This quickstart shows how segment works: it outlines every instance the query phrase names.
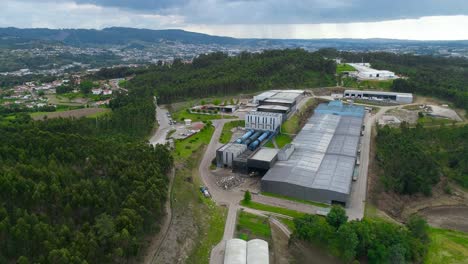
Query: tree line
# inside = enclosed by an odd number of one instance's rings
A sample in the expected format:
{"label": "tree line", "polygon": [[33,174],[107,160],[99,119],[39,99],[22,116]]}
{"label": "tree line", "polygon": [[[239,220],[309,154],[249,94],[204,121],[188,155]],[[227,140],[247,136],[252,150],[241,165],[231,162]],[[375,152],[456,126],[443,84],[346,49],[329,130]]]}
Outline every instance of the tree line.
{"label": "tree line", "polygon": [[271,50],[260,53],[252,53],[244,52],[237,56],[230,57],[220,52],[202,55],[196,58],[189,64],[185,64],[177,58],[170,66],[161,64],[150,67],[147,72],[138,75],[128,83],[129,90],[136,87],[143,87],[154,92],[158,97],[160,103],[167,103],[195,98],[200,98],[233,94],[245,93],[274,88],[296,88],[330,86],[335,84],[334,74],[336,70],[336,65],[333,61],[325,59],[320,54],[308,52],[300,49],[292,50]]}
{"label": "tree line", "polygon": [[437,128],[422,128],[419,124],[416,128],[410,129],[404,122],[400,128],[391,128],[387,126],[378,129],[377,139],[377,152],[376,157],[380,167],[383,169],[382,180],[387,189],[403,194],[412,194],[420,192],[430,196],[433,185],[439,182],[440,176],[443,175],[463,186],[468,188],[468,143],[466,139],[468,136],[468,126],[444,126]]}
{"label": "tree line", "polygon": [[333,207],[327,217],[323,217],[315,215],[306,215],[302,217],[294,219],[295,229],[291,239],[300,239],[324,248],[347,263],[354,261],[365,260],[369,263],[383,264],[388,263],[405,263],[409,262],[420,263],[424,260],[430,240],[428,234],[428,226],[424,219],[417,216],[412,216],[406,224],[406,226],[402,226],[382,221],[366,219],[359,221],[355,220],[347,222],[347,217],[344,210],[340,207]]}

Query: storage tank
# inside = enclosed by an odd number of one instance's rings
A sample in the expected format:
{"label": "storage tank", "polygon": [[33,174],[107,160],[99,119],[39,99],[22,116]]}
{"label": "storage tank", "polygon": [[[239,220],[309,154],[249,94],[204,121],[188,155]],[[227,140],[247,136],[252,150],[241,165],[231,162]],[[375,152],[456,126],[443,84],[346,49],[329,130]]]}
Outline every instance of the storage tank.
{"label": "storage tank", "polygon": [[[224,264],[246,264],[247,262],[247,242],[243,240],[239,239],[231,239],[226,242],[226,243],[224,259]],[[254,263],[256,262],[251,262]]]}
{"label": "storage tank", "polygon": [[243,136],[236,140],[237,141],[235,142],[240,144],[241,143],[251,136],[254,132],[254,130],[251,130],[249,131],[243,135]]}
{"label": "storage tank", "polygon": [[267,132],[264,132],[258,139],[251,143],[248,147],[250,150],[254,150],[259,146],[262,141],[266,139],[269,135],[269,134],[268,130]]}
{"label": "storage tank", "polygon": [[250,145],[249,144],[257,139],[262,133],[263,132],[259,131],[255,133],[243,143],[246,145]]}

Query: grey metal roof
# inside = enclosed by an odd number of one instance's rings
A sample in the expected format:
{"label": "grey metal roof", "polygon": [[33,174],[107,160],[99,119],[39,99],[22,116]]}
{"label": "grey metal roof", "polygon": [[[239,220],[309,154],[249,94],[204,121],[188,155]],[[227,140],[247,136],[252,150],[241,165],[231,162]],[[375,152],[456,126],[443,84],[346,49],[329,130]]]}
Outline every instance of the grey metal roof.
{"label": "grey metal roof", "polygon": [[311,117],[292,143],[295,147],[295,150],[289,159],[284,161],[278,161],[274,167],[267,172],[261,181],[268,181],[283,182],[302,186],[314,189],[319,189],[333,191],[341,193],[349,194],[352,176],[359,143],[360,133],[363,120],[361,117],[333,115],[333,114],[316,114]]}
{"label": "grey metal roof", "polygon": [[254,154],[250,159],[255,160],[266,161],[270,162],[271,161],[275,158],[279,151],[278,149],[270,148],[262,148]]}
{"label": "grey metal roof", "polygon": [[257,109],[263,109],[280,110],[285,111],[289,110],[289,107],[276,105],[260,105],[262,106],[258,106]]}

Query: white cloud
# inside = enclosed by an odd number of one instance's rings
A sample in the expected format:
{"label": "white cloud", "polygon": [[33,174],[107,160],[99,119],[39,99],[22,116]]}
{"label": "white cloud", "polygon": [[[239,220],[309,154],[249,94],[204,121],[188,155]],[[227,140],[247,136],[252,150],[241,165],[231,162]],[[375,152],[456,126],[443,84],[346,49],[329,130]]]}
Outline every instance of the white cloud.
{"label": "white cloud", "polygon": [[11,26],[29,28],[47,27],[48,28],[100,28],[116,26],[151,28],[162,28],[180,26],[184,23],[183,17],[175,15],[154,15],[146,13],[139,13],[112,7],[105,7],[92,4],[79,4],[69,1],[45,1],[40,3],[25,1],[3,0],[0,3],[0,9],[3,13],[0,17],[0,27]]}
{"label": "white cloud", "polygon": [[417,19],[408,19],[377,22],[349,23],[300,24],[274,24],[244,25],[240,24],[234,25],[190,25],[183,28],[190,31],[201,32],[209,34],[245,38],[280,38],[305,39],[328,38],[385,38],[400,39],[423,40],[455,40],[468,39],[468,31],[465,29],[468,24],[468,16],[435,16],[431,17],[424,17]]}

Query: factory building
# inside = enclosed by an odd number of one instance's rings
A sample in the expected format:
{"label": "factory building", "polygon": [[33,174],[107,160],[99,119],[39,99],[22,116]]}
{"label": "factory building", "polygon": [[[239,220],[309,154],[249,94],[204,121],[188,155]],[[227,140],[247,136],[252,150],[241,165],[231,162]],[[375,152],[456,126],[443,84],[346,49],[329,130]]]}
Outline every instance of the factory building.
{"label": "factory building", "polygon": [[266,241],[259,239],[254,239],[247,242],[243,240],[239,239],[231,239],[226,242],[224,260],[224,264],[269,264],[269,255],[268,244]]}
{"label": "factory building", "polygon": [[285,155],[280,155],[282,159],[277,161],[274,167],[269,170],[261,180],[261,191],[270,192],[305,200],[316,201],[324,203],[335,203],[346,204],[350,191],[353,174],[356,163],[357,153],[363,121],[365,113],[363,106],[344,106],[341,101],[334,101],[328,104],[321,104],[292,143],[294,149],[288,160],[283,160]]}
{"label": "factory building", "polygon": [[350,75],[359,79],[360,80],[389,80],[396,79],[397,77],[394,72],[389,71],[385,70],[378,70],[371,68],[369,63],[349,63],[349,65],[355,68],[357,72],[357,73]]}
{"label": "factory building", "polygon": [[247,147],[248,146],[244,144],[230,143],[223,146],[216,151],[216,162],[218,167],[232,167],[233,160],[246,151]]}
{"label": "factory building", "polygon": [[246,114],[245,119],[245,128],[248,129],[276,132],[279,126],[281,126],[283,116],[279,113],[263,112],[257,111],[253,111]]}
{"label": "factory building", "polygon": [[261,170],[267,170],[271,168],[277,160],[278,158],[278,150],[273,148],[260,148],[256,153],[247,159],[247,165],[249,168]]}
{"label": "factory building", "polygon": [[362,99],[369,100],[384,101],[388,101],[405,104],[406,103],[413,103],[413,95],[410,93],[385,92],[381,91],[373,91],[351,90],[345,90],[343,97],[353,99]]}
{"label": "factory building", "polygon": [[[304,94],[304,90],[273,90],[265,92],[253,97],[253,103],[261,107],[269,112],[274,112],[281,111],[280,113],[287,114],[296,110],[297,104],[300,100]],[[264,106],[282,106],[283,108],[275,108],[273,107],[269,108]]]}

